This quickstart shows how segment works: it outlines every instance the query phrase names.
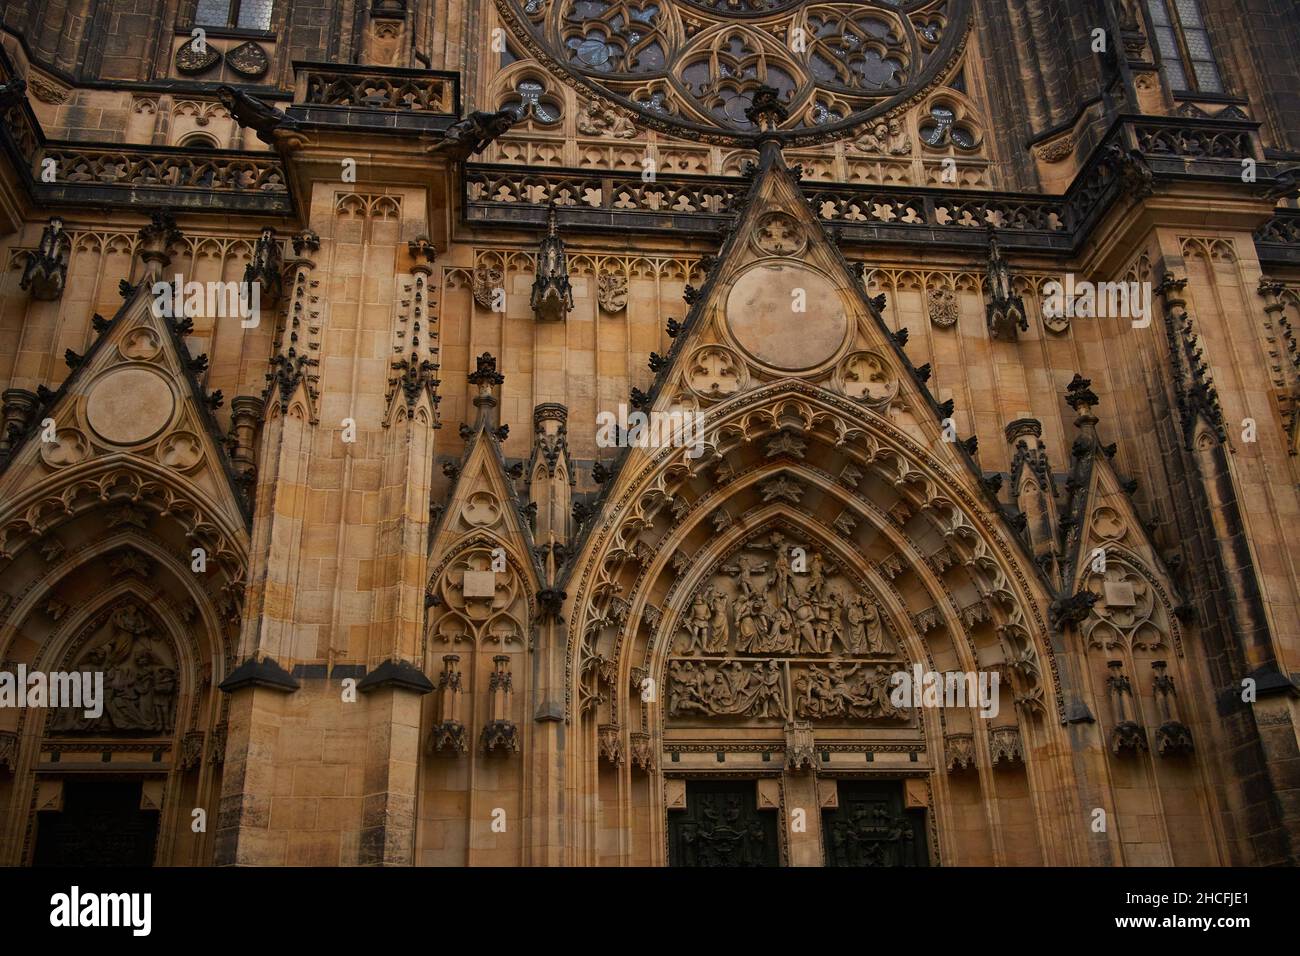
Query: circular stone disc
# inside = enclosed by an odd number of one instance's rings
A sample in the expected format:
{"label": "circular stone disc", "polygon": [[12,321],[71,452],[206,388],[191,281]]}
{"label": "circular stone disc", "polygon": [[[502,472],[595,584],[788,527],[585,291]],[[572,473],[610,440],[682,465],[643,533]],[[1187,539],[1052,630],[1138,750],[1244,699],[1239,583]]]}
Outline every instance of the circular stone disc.
{"label": "circular stone disc", "polygon": [[[761,264],[744,273],[733,286],[726,304],[727,323],[738,344],[757,360],[771,367],[793,371],[815,368],[834,357],[844,342],[848,323],[840,295],[832,284],[820,274],[799,264]],[[794,311],[800,299],[795,290],[801,290],[805,312]]]}
{"label": "circular stone disc", "polygon": [[88,424],[100,438],[118,445],[135,445],[157,436],[171,420],[175,407],[173,391],[159,375],[145,369],[127,367],[110,372],[95,384],[87,397],[86,411]]}

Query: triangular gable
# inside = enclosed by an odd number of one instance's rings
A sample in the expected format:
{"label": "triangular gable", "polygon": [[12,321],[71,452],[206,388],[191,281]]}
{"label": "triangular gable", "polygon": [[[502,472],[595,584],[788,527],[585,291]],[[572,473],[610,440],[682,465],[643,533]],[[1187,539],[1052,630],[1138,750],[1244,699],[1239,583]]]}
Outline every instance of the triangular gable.
{"label": "triangular gable", "polygon": [[[970,493],[985,500],[1005,522],[972,455],[974,447],[944,425],[952,406],[939,404],[924,385],[929,369],[916,370],[902,348],[907,334],[890,331],[881,314],[881,305],[867,297],[859,278],[804,198],[795,173],[787,167],[776,143],[763,144],[761,164],[718,256],[711,260],[702,290],[686,289],[690,311],[675,333],[669,355],[651,359],[658,373],[648,394],[633,393],[631,403],[640,409],[665,415],[697,409],[704,410],[771,383],[796,379],[859,402],[865,409],[886,418],[945,464],[953,476],[965,475]],[[655,450],[622,446],[590,519],[584,523],[583,540],[618,483],[618,476]],[[1008,539],[1021,541],[1007,524]],[[581,539],[570,553],[574,558],[581,549]]]}
{"label": "triangular gable", "polygon": [[507,473],[507,466],[498,441],[486,430],[480,429],[471,434],[456,473],[450,499],[440,515],[432,535],[431,554],[450,554],[464,538],[487,535],[512,546],[533,572],[533,587],[543,587],[544,578],[530,528],[523,514],[523,506]]}
{"label": "triangular gable", "polygon": [[[14,502],[67,467],[81,467],[107,456],[126,456],[175,473],[203,492],[211,506],[220,510],[231,527],[250,527],[251,513],[227,454],[224,439],[212,413],[212,403],[195,378],[206,364],[206,357],[192,358],[183,340],[188,325],[155,315],[147,282],[137,286],[111,320],[95,320],[100,334],[85,356],[68,355],[73,370],[57,391],[42,394],[42,403],[34,415],[32,425],[15,448],[0,478],[0,501]],[[43,427],[43,421],[53,419],[53,430]]]}
{"label": "triangular gable", "polygon": [[[1093,425],[1087,425],[1074,447],[1073,464],[1069,480],[1070,495],[1063,522],[1063,580],[1067,596],[1083,588],[1097,569],[1119,560],[1137,564],[1159,582],[1172,606],[1181,605],[1175,585],[1144,522],[1136,509],[1130,493],[1134,485],[1117,475],[1110,458],[1114,447],[1102,447],[1096,439]],[[1098,554],[1104,552],[1104,562],[1098,561]]]}

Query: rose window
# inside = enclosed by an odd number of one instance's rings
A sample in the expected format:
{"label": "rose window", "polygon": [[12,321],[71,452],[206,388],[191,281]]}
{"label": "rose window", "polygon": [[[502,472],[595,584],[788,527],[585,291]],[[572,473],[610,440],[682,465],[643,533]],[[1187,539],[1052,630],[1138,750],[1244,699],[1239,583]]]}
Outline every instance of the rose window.
{"label": "rose window", "polygon": [[[733,143],[756,131],[746,114],[760,85],[775,88],[788,116],[781,126],[793,143],[822,141],[849,134],[866,120],[905,105],[918,92],[938,84],[955,65],[965,39],[972,0],[873,0],[851,3],[786,0],[497,0],[498,9],[522,46],[574,86],[639,113],[647,126],[709,142]],[[976,142],[970,129],[952,117],[932,117],[927,128],[937,144],[969,148]]]}

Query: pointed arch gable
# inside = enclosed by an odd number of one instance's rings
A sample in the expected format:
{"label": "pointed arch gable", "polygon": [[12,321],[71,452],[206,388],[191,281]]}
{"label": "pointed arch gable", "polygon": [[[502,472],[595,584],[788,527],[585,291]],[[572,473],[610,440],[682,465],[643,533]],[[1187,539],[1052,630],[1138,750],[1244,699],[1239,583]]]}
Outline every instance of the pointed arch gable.
{"label": "pointed arch gable", "polygon": [[[167,620],[174,633],[186,634],[188,653],[197,666],[207,666],[218,684],[235,658],[235,632],[231,632],[224,641],[220,639],[230,622],[216,608],[216,596],[203,586],[202,578],[167,548],[128,529],[106,535],[44,567],[41,573],[24,581],[19,595],[0,620],[0,659],[16,659],[14,644],[19,635],[17,628],[38,610],[59,585],[89,565],[108,563],[111,578],[116,577],[109,558],[133,551],[151,564],[147,579],[142,571],[126,572],[120,580],[111,580],[100,598],[126,592],[137,594]],[[57,642],[42,642],[24,662],[43,667],[53,663],[58,656]],[[190,604],[186,609],[167,599],[166,589],[159,583],[161,574],[174,583]],[[96,602],[85,602],[71,612],[84,615]],[[207,647],[199,643],[196,633],[210,637]],[[56,620],[55,634],[62,630],[63,624]]]}
{"label": "pointed arch gable", "polygon": [[19,552],[47,532],[88,511],[118,505],[148,508],[155,514],[178,525],[186,538],[209,548],[211,557],[227,565],[241,578],[247,566],[248,532],[239,515],[221,507],[204,491],[162,465],[125,453],[114,453],[62,469],[24,491],[0,510],[0,559],[13,560]]}
{"label": "pointed arch gable", "polygon": [[[992,606],[998,631],[1013,639],[1006,652],[1008,666],[1025,663],[1051,682],[1058,716],[1062,711],[1059,677],[1050,646],[1043,609],[1047,599],[1031,562],[963,480],[889,421],[844,398],[798,380],[783,380],[747,394],[744,401],[725,403],[706,413],[706,454],[692,460],[683,448],[667,448],[629,455],[606,502],[601,523],[593,525],[572,567],[566,586],[576,598],[568,634],[566,699],[572,714],[573,686],[582,666],[581,651],[593,621],[609,618],[609,599],[619,592],[633,622],[646,575],[641,569],[630,586],[618,570],[637,557],[639,533],[659,521],[665,508],[675,505],[692,478],[726,460],[730,453],[787,432],[833,451],[861,481],[871,476],[910,504],[906,521],[919,515],[956,553],[955,557],[979,582],[980,599]],[[846,477],[792,465],[790,471],[808,471],[810,480],[839,494]],[[657,567],[663,567],[672,542],[662,538],[655,546]],[[938,612],[954,623],[954,635],[962,633],[957,608]],[[729,495],[770,475],[765,473],[729,486]],[[926,557],[909,548],[909,564],[922,568]],[[922,577],[933,586],[935,575],[923,570]]]}

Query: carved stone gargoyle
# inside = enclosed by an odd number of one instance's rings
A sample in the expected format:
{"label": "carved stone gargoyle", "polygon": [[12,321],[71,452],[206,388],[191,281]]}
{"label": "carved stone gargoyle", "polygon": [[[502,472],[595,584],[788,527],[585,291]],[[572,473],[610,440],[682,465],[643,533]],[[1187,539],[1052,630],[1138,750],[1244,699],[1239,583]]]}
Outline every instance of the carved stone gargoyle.
{"label": "carved stone gargoyle", "polygon": [[218,97],[240,127],[253,129],[260,140],[272,147],[294,148],[306,144],[307,140],[299,131],[299,123],[284,112],[248,94],[227,85],[217,87]]}
{"label": "carved stone gargoyle", "polygon": [[52,217],[44,229],[37,250],[26,253],[27,263],[20,281],[20,288],[29,291],[34,299],[45,301],[58,300],[63,293],[67,274],[70,242],[64,231],[62,218]]}
{"label": "carved stone gargoyle", "polygon": [[462,162],[481,151],[509,130],[521,117],[513,108],[506,107],[494,112],[476,111],[449,127],[443,139],[429,147],[427,151],[430,155],[444,155],[453,160]]}
{"label": "carved stone gargoyle", "polygon": [[1151,195],[1154,189],[1154,175],[1142,152],[1136,149],[1125,149],[1120,143],[1110,143],[1102,150],[1099,165],[1105,167],[1120,182],[1122,190],[1134,199],[1140,199]]}

